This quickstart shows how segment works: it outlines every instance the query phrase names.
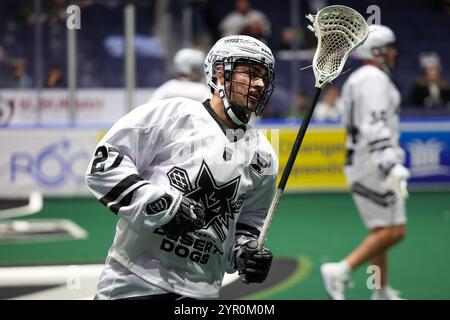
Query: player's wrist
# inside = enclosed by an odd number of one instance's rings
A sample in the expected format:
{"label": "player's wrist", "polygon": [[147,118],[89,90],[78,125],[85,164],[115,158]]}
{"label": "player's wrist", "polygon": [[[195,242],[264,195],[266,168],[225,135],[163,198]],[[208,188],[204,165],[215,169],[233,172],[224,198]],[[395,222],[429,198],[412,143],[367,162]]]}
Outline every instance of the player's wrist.
{"label": "player's wrist", "polygon": [[146,216],[154,221],[159,225],[163,225],[169,222],[175,215],[178,211],[182,202],[183,196],[179,191],[171,187],[163,188],[163,193],[153,201],[149,201],[145,206],[144,212]]}
{"label": "player's wrist", "polygon": [[175,213],[167,223],[162,225],[162,229],[163,229],[167,237],[171,239],[176,240],[181,236],[190,232],[202,229],[206,225],[205,214],[205,210],[201,202],[196,201],[187,197],[181,197],[181,203],[178,209]]}
{"label": "player's wrist", "polygon": [[236,252],[235,261],[236,269],[246,283],[259,283],[263,282],[266,278],[270,269],[273,257],[273,256],[270,250],[266,248],[258,249],[259,245],[257,240],[254,239],[247,242],[239,248]]}
{"label": "player's wrist", "polygon": [[402,165],[400,164],[395,164],[391,169],[389,173],[389,175],[395,176],[396,178],[405,180],[409,178],[410,174],[408,169]]}

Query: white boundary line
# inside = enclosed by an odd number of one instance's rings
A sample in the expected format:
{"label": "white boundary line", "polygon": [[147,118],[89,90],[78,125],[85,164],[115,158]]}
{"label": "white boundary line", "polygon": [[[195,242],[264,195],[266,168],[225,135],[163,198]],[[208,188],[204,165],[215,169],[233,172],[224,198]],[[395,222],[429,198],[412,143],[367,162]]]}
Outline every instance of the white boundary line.
{"label": "white boundary line", "polygon": [[75,276],[86,277],[88,278],[93,277],[99,277],[104,265],[65,265],[63,266],[43,266],[21,267],[10,267],[0,268],[0,287],[9,286],[23,286],[30,285],[28,286],[47,285],[65,285],[69,279]]}
{"label": "white boundary line", "polygon": [[[22,300],[92,300],[95,294],[97,283],[104,266],[103,264],[96,264],[94,265],[75,265],[53,266],[10,267],[0,268],[0,291],[2,287],[23,286],[47,286],[58,285],[58,287],[16,297],[13,299]],[[237,272],[232,274],[225,274],[223,281],[223,286],[227,286],[236,281],[240,278]]]}
{"label": "white boundary line", "polygon": [[[28,220],[6,221],[1,222],[0,225],[11,225],[12,228],[16,230],[17,233],[29,231],[35,229],[38,233],[38,231],[49,230],[53,228],[61,228],[65,230],[72,238],[69,239],[78,239],[78,240],[87,238],[88,232],[71,220],[67,219],[36,219],[34,220]],[[62,237],[64,241],[68,237],[63,237],[59,236],[55,238],[46,234],[44,235],[35,234],[32,238],[2,239],[0,235],[0,240],[10,242],[43,242],[60,241]]]}
{"label": "white boundary line", "polygon": [[38,212],[42,209],[43,205],[43,198],[41,193],[37,191],[35,191],[31,193],[29,197],[29,201],[28,205],[20,207],[2,210],[0,210],[0,219],[5,219],[7,218],[23,216],[33,214]]}

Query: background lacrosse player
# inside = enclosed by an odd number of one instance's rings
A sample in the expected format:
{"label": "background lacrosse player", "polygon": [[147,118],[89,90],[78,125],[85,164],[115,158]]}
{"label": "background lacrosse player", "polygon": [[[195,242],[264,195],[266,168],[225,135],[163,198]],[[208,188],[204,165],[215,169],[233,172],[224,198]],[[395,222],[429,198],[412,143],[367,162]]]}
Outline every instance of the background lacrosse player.
{"label": "background lacrosse player", "polygon": [[400,95],[390,77],[390,70],[394,68],[397,52],[394,33],[387,26],[373,25],[369,27],[369,34],[365,43],[356,50],[359,56],[364,59],[364,65],[353,73],[346,82],[343,88],[343,100],[345,108],[344,121],[347,131],[346,145],[347,151],[347,159],[345,173],[355,203],[365,225],[369,230],[369,234],[359,246],[339,263],[327,263],[320,266],[326,290],[332,299],[344,299],[345,282],[349,279],[349,273],[365,262],[378,266],[381,272],[381,287],[373,291],[372,299],[399,299],[398,294],[389,286],[387,274],[388,266],[387,250],[404,237],[406,218],[405,214],[406,180],[409,176],[409,172],[403,165],[404,152],[399,146],[399,115]]}
{"label": "background lacrosse player", "polygon": [[247,36],[233,36],[220,39],[210,51],[205,60],[205,71],[207,83],[214,91],[212,98],[202,103],[183,98],[176,98],[151,102],[137,108],[119,120],[99,143],[86,175],[87,186],[99,200],[118,216],[116,234],[98,285],[97,299],[146,298],[150,299],[171,298],[214,298],[218,296],[224,273],[238,270],[247,283],[264,281],[271,265],[272,255],[268,248],[258,249],[258,237],[274,192],[279,161],[265,136],[247,124],[251,114],[261,115],[272,93],[274,80],[274,58],[269,48],[258,40]]}
{"label": "background lacrosse player", "polygon": [[164,83],[154,91],[149,100],[152,101],[177,97],[184,97],[196,100],[202,102],[210,97],[210,89],[204,82],[204,74],[203,67],[205,56],[203,52],[199,50],[190,48],[183,48],[176,53],[173,60],[176,77]]}

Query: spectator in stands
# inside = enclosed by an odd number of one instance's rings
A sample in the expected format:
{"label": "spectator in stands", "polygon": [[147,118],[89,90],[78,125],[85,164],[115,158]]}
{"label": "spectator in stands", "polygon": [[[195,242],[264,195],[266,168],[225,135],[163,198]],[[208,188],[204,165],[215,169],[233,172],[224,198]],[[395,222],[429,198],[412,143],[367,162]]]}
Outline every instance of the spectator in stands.
{"label": "spectator in stands", "polygon": [[312,32],[306,29],[305,33],[305,28],[285,27],[281,31],[280,36],[280,40],[277,48],[278,50],[307,49],[316,48],[317,44],[317,39]]}
{"label": "spectator in stands", "polygon": [[306,112],[308,105],[308,99],[309,101],[308,95],[305,90],[300,90],[296,95],[294,99],[294,104],[288,114],[288,118],[298,118],[302,119],[304,116]]}
{"label": "spectator in stands", "polygon": [[262,36],[267,38],[270,35],[271,29],[270,23],[268,19],[265,14],[258,10],[252,9],[251,5],[249,0],[235,0],[235,10],[227,15],[221,22],[219,26],[219,30],[222,36],[227,36],[231,35],[242,34],[249,26],[251,21],[253,25],[251,28],[255,28],[258,23],[254,23],[258,20],[262,30],[261,29]]}
{"label": "spectator in stands", "polygon": [[7,79],[8,69],[9,69],[8,66],[6,58],[6,53],[2,46],[0,46],[0,87],[2,87],[4,86]]}
{"label": "spectator in stands", "polygon": [[[292,103],[290,96],[290,92],[280,84],[274,90],[270,100],[263,114],[259,119],[284,119],[289,111]],[[256,122],[258,119],[251,117]]]}
{"label": "spectator in stands", "polygon": [[448,84],[441,76],[441,67],[439,57],[434,53],[426,53],[421,55],[420,59],[423,73],[417,80],[410,94],[410,104],[416,106],[422,106],[427,109],[434,108],[450,107],[450,88]]}
{"label": "spectator in stands", "polygon": [[278,50],[291,50],[294,46],[294,45],[296,38],[296,32],[295,28],[291,27],[286,27],[282,29],[281,33],[280,42],[278,46]]}
{"label": "spectator in stands", "polygon": [[66,0],[54,0],[49,12],[48,15],[47,21],[49,26],[53,29],[58,29],[64,27],[66,23],[67,14],[66,12],[67,8],[69,5]]}
{"label": "spectator in stands", "polygon": [[339,121],[341,117],[342,107],[341,102],[339,98],[339,91],[337,85],[328,85],[325,89],[323,96],[321,100],[317,105],[314,111],[313,118],[319,121]]}
{"label": "spectator in stands", "polygon": [[95,61],[92,61],[88,59],[85,59],[84,61],[80,63],[80,67],[79,86],[82,87],[101,87],[103,86],[101,77],[98,77],[98,73],[96,70],[96,65]]}
{"label": "spectator in stands", "polygon": [[32,80],[25,72],[25,61],[19,58],[15,58],[10,60],[10,65],[11,71],[6,83],[6,87],[13,88],[32,88]]}
{"label": "spectator in stands", "polygon": [[48,88],[59,88],[66,87],[66,83],[65,79],[63,75],[63,70],[57,65],[52,65],[50,68],[48,76],[45,85]]}
{"label": "spectator in stands", "polygon": [[268,38],[266,34],[264,32],[264,21],[262,20],[258,17],[250,17],[247,25],[241,33],[241,34],[250,36],[257,39],[266,44],[268,44]]}

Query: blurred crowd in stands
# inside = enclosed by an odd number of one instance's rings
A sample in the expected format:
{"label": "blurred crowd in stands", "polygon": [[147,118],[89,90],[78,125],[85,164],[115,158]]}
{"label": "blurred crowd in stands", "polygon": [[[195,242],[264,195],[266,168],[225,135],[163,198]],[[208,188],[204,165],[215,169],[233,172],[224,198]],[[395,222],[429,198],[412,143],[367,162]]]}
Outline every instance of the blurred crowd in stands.
{"label": "blurred crowd in stands", "polygon": [[[206,51],[219,37],[235,34],[244,34],[252,36],[268,44],[277,56],[277,86],[266,114],[267,118],[301,118],[308,104],[313,84],[312,69],[299,70],[310,64],[316,43],[315,37],[306,27],[305,14],[328,5],[339,4],[339,1],[315,0],[282,1],[262,0],[257,1],[243,0],[226,1],[200,0],[129,0],[42,0],[41,16],[35,16],[35,0],[5,0],[0,2],[0,88],[63,88],[67,87],[66,18],[66,7],[71,4],[77,4],[81,9],[81,28],[78,32],[78,84],[79,88],[92,87],[124,87],[124,25],[123,8],[128,3],[136,4],[136,40],[137,86],[155,88],[172,76],[171,62],[174,53],[183,46],[191,46]],[[450,88],[447,80],[450,75],[450,0],[408,0],[397,1],[381,0],[376,2],[381,7],[381,22],[389,26],[397,33],[399,51],[399,67],[392,75],[402,94],[402,105],[414,115],[414,110],[441,110],[450,115]],[[339,90],[346,76],[326,88],[313,116],[317,121],[339,121],[341,108]],[[349,0],[344,3],[353,7],[364,15],[366,8],[374,1],[364,0]],[[39,47],[42,52],[42,79],[36,84],[36,51]],[[311,52],[308,59],[296,60],[295,55],[285,60],[280,52]],[[189,45],[181,36],[186,34],[186,20],[191,23]],[[39,24],[42,29],[40,46],[36,44],[36,29]],[[298,81],[292,85],[293,73],[298,73]],[[352,60],[349,65],[352,69],[358,66],[358,62]],[[298,15],[293,14],[292,9],[298,9]]]}

